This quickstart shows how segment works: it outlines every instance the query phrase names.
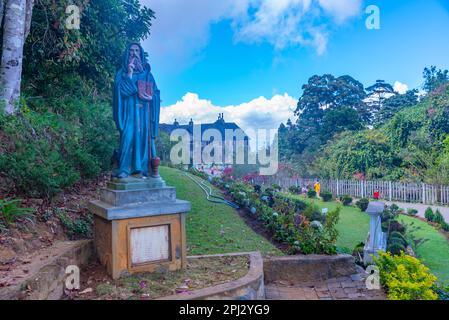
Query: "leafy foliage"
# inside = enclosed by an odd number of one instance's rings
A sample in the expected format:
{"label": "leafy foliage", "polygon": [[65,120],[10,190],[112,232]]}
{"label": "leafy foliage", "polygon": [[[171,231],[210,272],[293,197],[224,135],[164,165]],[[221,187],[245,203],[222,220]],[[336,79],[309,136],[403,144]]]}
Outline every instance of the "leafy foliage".
{"label": "leafy foliage", "polygon": [[[312,204],[309,205],[300,200],[291,198],[270,188],[268,188],[261,193],[255,192],[253,186],[243,183],[228,182],[228,189],[235,202],[248,210],[248,214],[254,219],[258,219],[263,225],[272,235],[273,239],[289,246],[288,252],[292,254],[302,253],[303,254],[337,254],[336,242],[338,235],[336,228],[339,219],[340,207],[333,210],[326,215],[323,215],[319,207]],[[224,182],[214,181],[215,185],[222,187]]]}
{"label": "leafy foliage", "polygon": [[[34,8],[31,31],[24,48],[23,95],[18,113],[13,116],[6,116],[0,113],[0,150],[5,152],[0,152],[0,173],[7,181],[8,188],[7,193],[17,193],[29,196],[49,197],[82,179],[96,178],[101,172],[110,170],[112,153],[119,140],[112,119],[111,103],[112,93],[112,83],[117,69],[120,64],[123,52],[128,42],[140,41],[149,35],[154,12],[147,8],[141,6],[137,0],[102,0],[94,1],[82,0],[68,1],[38,0]],[[81,8],[81,29],[72,31],[64,26],[68,16],[65,11],[68,4],[75,4]]]}
{"label": "leafy foliage", "polygon": [[340,197],[340,200],[344,206],[348,206],[352,203],[353,199],[353,198],[348,195],[344,195]]}
{"label": "leafy foliage", "polygon": [[5,230],[7,226],[12,224],[16,222],[16,220],[20,219],[28,221],[33,223],[34,214],[35,210],[31,208],[26,208],[20,207],[22,200],[18,199],[0,199],[0,214],[1,212],[0,220],[1,228]]}
{"label": "leafy foliage", "polygon": [[388,300],[436,300],[438,295],[432,290],[436,282],[437,278],[428,271],[430,270],[417,259],[403,253],[399,255],[394,256],[389,253],[379,252],[379,258],[375,258],[375,262],[380,271],[381,283],[388,289]]}
{"label": "leafy foliage", "polygon": [[308,198],[312,198],[310,199],[316,198],[317,194],[315,190],[311,189],[309,189],[307,193]]}
{"label": "leafy foliage", "polygon": [[91,215],[87,215],[84,217],[80,217],[73,220],[65,211],[61,210],[57,210],[56,214],[59,219],[61,223],[64,227],[68,236],[72,239],[83,238],[89,238],[92,234],[92,230],[93,220]]}
{"label": "leafy foliage", "polygon": [[333,194],[330,192],[321,192],[320,195],[321,197],[324,202],[328,202],[332,201],[333,197]]}
{"label": "leafy foliage", "polygon": [[449,80],[449,71],[447,70],[441,70],[440,68],[438,71],[436,66],[432,66],[424,69],[423,76],[425,80],[424,87],[424,89],[428,92],[432,92],[437,89],[442,85],[448,82]]}
{"label": "leafy foliage", "polygon": [[430,207],[426,209],[425,213],[425,217],[428,221],[432,222],[434,221],[434,217],[435,217],[434,213],[431,207]]}
{"label": "leafy foliage", "polygon": [[289,120],[286,125],[282,124],[279,129],[279,143],[281,160],[292,163],[303,176],[339,179],[352,179],[356,173],[372,180],[398,180],[436,184],[449,184],[449,91],[448,72],[426,67],[424,74],[425,87],[428,87],[428,95],[418,97],[417,90],[411,90],[403,94],[397,94],[388,83],[380,80],[373,86],[364,89],[362,84],[348,76],[337,78],[331,75],[313,76],[303,88],[303,93],[298,102],[296,113],[299,118],[295,125]]}
{"label": "leafy foliage", "polygon": [[356,202],[356,206],[363,212],[365,212],[367,210],[369,203],[369,199],[365,198],[363,198],[361,199]]}

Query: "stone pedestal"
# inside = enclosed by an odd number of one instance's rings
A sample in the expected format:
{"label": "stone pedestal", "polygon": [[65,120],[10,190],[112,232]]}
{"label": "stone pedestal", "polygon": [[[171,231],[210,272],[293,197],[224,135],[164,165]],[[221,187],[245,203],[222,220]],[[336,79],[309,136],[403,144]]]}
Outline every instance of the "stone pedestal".
{"label": "stone pedestal", "polygon": [[385,204],[381,202],[371,202],[367,208],[366,212],[370,217],[370,229],[367,241],[364,248],[364,264],[368,265],[373,263],[373,256],[378,256],[378,251],[386,251],[387,246],[387,242],[386,235],[382,230],[382,225],[381,216],[385,208]]}
{"label": "stone pedestal", "polygon": [[89,204],[89,209],[94,215],[94,240],[96,252],[101,263],[106,267],[109,274],[115,279],[135,273],[174,271],[186,267],[186,251],[185,214],[192,208],[189,202],[176,199],[176,193],[175,188],[165,186],[165,184],[160,178],[144,179],[129,178],[111,181],[101,193],[100,201],[94,201]]}

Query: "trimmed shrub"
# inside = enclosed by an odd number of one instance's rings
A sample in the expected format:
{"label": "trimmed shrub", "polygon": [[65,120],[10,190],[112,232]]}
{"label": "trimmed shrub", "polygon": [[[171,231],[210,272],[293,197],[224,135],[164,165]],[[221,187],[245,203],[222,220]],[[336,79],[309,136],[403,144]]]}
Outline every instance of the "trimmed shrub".
{"label": "trimmed shrub", "polygon": [[312,198],[310,199],[316,198],[317,194],[316,191],[315,191],[311,189],[309,190],[308,190],[307,194],[308,198]]}
{"label": "trimmed shrub", "polygon": [[435,215],[431,207],[430,207],[426,209],[425,213],[425,217],[428,221],[433,222],[435,218]]}
{"label": "trimmed shrub", "polygon": [[348,206],[352,203],[353,199],[353,198],[348,195],[343,195],[345,196],[340,197],[340,200],[344,206]]}
{"label": "trimmed shrub", "polygon": [[382,223],[382,231],[387,233],[398,232],[403,234],[404,233],[406,229],[405,228],[401,223],[396,220],[389,220]]}
{"label": "trimmed shrub", "polygon": [[324,202],[328,202],[332,201],[333,197],[333,196],[331,192],[322,192],[320,195],[322,199]]}
{"label": "trimmed shrub", "polygon": [[360,200],[356,202],[356,206],[363,212],[365,212],[367,210],[369,203],[369,199],[365,198],[364,198],[360,199]]}
{"label": "trimmed shrub", "polygon": [[298,199],[291,199],[292,203],[294,204],[295,210],[296,213],[300,213],[307,208],[308,205],[305,202]]}
{"label": "trimmed shrub", "polygon": [[311,221],[317,221],[324,222],[325,218],[320,209],[317,205],[315,205],[311,204],[307,206],[302,213],[305,217]]}
{"label": "trimmed shrub", "polygon": [[380,273],[381,283],[387,290],[389,300],[435,300],[439,298],[433,289],[437,281],[437,277],[430,273],[428,268],[417,259],[402,252],[399,256],[395,256],[389,253],[379,252],[379,258],[375,258],[375,262],[379,269]]}
{"label": "trimmed shrub", "polygon": [[444,218],[440,211],[438,210],[436,210],[432,223],[433,222],[441,225],[442,224],[445,222]]}
{"label": "trimmed shrub", "polygon": [[388,245],[387,251],[392,254],[392,255],[397,256],[406,251],[406,247],[401,243],[396,241],[394,241]]}
{"label": "trimmed shrub", "polygon": [[445,222],[441,224],[442,229],[447,232],[449,232],[449,224]]}
{"label": "trimmed shrub", "polygon": [[407,215],[412,216],[416,216],[418,214],[418,210],[412,208],[408,208],[410,209],[407,209]]}

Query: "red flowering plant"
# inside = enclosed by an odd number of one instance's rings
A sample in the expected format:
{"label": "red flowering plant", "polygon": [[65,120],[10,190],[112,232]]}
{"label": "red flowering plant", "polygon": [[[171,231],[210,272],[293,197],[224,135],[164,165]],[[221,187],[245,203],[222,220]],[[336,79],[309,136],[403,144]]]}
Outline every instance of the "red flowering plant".
{"label": "red flowering plant", "polygon": [[353,177],[354,177],[354,179],[361,181],[365,181],[366,179],[366,177],[364,173],[358,172],[356,173],[355,173]]}
{"label": "red flowering plant", "polygon": [[231,167],[227,167],[223,170],[222,177],[223,181],[228,181],[233,180],[233,168]]}

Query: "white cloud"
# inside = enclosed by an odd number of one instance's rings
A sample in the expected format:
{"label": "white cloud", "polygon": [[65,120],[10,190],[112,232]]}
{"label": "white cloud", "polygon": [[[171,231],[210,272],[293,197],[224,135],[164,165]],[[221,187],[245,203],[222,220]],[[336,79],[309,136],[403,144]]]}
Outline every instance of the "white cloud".
{"label": "white cloud", "polygon": [[338,23],[341,23],[350,18],[359,14],[361,10],[361,1],[357,0],[319,0],[319,3],[322,8],[333,16]]}
{"label": "white cloud", "polygon": [[239,14],[240,10],[246,9],[239,1],[223,0],[225,1],[193,0],[186,1],[180,0],[140,0],[140,3],[152,9],[156,13],[156,17],[151,28],[151,36],[144,43],[144,47],[151,55],[155,55],[168,61],[175,61],[179,65],[185,65],[191,62],[191,58],[207,45],[209,39],[210,25],[221,20],[227,16]]}
{"label": "white cloud", "polygon": [[396,81],[394,85],[394,90],[400,94],[405,94],[408,90],[409,86],[398,81]]}
{"label": "white cloud", "polygon": [[148,6],[156,12],[156,18],[153,22],[151,37],[144,44],[149,53],[171,61],[176,61],[178,66],[187,64],[207,45],[210,34],[210,26],[225,19],[231,22],[236,40],[249,43],[268,42],[276,48],[281,49],[291,46],[306,46],[315,48],[318,54],[323,54],[326,49],[329,35],[327,31],[332,24],[322,17],[329,17],[339,24],[360,13],[362,0],[222,0],[218,1],[208,0],[140,0],[141,4]]}
{"label": "white cloud", "polygon": [[173,123],[175,119],[182,124],[187,124],[192,117],[195,124],[212,123],[216,121],[219,113],[224,113],[225,122],[235,122],[245,131],[261,129],[277,129],[282,122],[286,122],[290,117],[293,121],[293,113],[296,108],[297,100],[287,94],[273,96],[270,100],[264,97],[260,97],[239,105],[221,106],[214,105],[212,101],[200,98],[198,94],[194,93],[187,93],[182,99],[175,104],[161,109],[161,123]]}
{"label": "white cloud", "polygon": [[319,55],[323,54],[326,50],[328,39],[328,35],[326,31],[328,24],[323,22],[322,17],[329,16],[334,19],[337,23],[342,23],[361,12],[361,0],[267,0],[263,1],[255,1],[249,4],[256,11],[252,16],[248,15],[234,19],[234,24],[237,41],[254,42],[268,42],[278,49],[282,49],[289,46],[301,45],[314,47]]}

